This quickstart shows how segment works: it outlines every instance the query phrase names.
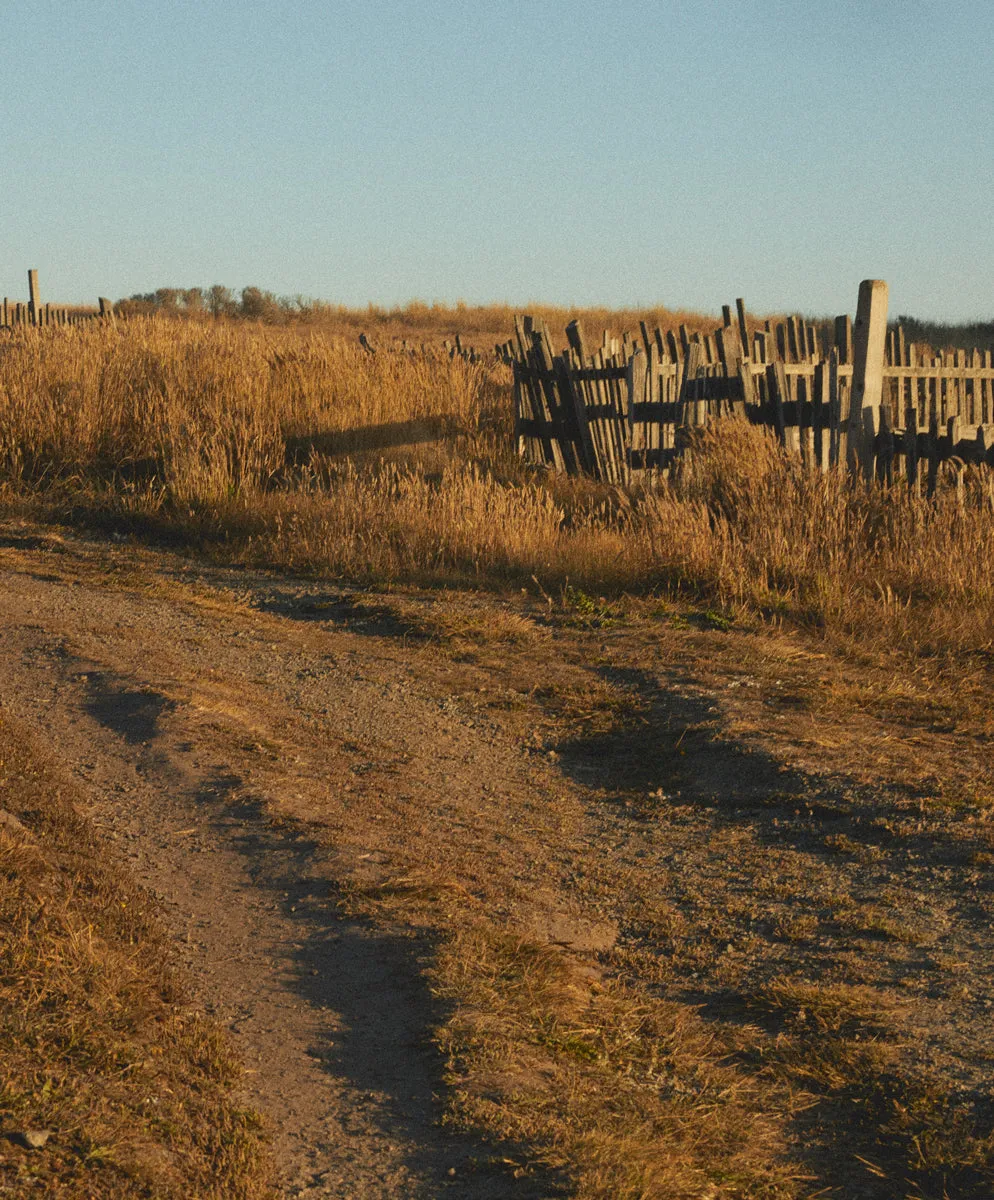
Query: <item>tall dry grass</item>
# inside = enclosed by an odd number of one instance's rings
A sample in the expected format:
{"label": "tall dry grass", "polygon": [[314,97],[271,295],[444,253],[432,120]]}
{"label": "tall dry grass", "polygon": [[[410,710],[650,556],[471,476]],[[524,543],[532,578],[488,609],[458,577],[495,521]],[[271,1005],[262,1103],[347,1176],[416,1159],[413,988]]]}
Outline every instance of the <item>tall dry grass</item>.
{"label": "tall dry grass", "polygon": [[[414,300],[402,305],[350,307],[299,297],[278,297],[253,287],[243,291],[241,303],[226,289],[223,321],[234,317],[274,325],[291,325],[319,330],[325,334],[353,340],[363,331],[376,342],[388,342],[392,338],[436,344],[457,334],[483,351],[513,336],[513,318],[520,309],[504,304],[471,305],[460,301],[454,305]],[[616,310],[599,307],[561,306],[528,303],[524,308],[555,330],[575,319],[592,331],[610,330],[615,334],[638,331],[641,320],[651,327],[674,329],[684,323],[690,332],[711,333],[721,322],[719,315],[657,306]],[[210,322],[214,320],[201,289],[194,306],[183,303],[184,289],[169,288],[118,302],[117,310],[130,318],[156,315],[182,321]]]}
{"label": "tall dry grass", "polygon": [[994,486],[990,472],[977,471],[930,501],[808,471],[760,430],[728,422],[701,435],[673,478],[623,496],[613,489],[526,470],[513,454],[509,371],[500,364],[382,354],[372,357],[351,344],[307,329],[145,319],[80,329],[25,330],[0,345],[0,485],[5,504],[75,520],[113,522],[116,528],[164,532],[231,558],[304,572],[386,582],[530,586],[534,576],[551,596],[565,587],[609,595],[677,593],[722,609],[793,620],[814,628],[928,648],[989,648],[994,614]]}
{"label": "tall dry grass", "polygon": [[[300,313],[302,319],[327,326],[343,333],[365,332],[416,340],[431,340],[458,334],[465,340],[476,341],[484,348],[503,342],[512,336],[514,315],[523,310],[506,304],[472,305],[461,303],[453,306],[412,301],[402,306],[387,307],[370,305],[366,308],[352,309],[316,303]],[[524,309],[552,329],[561,329],[574,319],[598,335],[606,328],[618,336],[626,330],[638,333],[640,320],[651,328],[674,329],[684,323],[690,332],[712,333],[721,322],[720,315],[656,306],[622,309],[529,303]]]}

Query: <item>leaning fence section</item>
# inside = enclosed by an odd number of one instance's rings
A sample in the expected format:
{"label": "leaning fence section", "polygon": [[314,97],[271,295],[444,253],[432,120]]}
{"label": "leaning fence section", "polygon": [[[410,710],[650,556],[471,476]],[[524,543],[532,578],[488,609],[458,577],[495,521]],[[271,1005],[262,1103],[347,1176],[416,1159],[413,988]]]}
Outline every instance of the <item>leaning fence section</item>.
{"label": "leaning fence section", "polygon": [[891,481],[896,476],[933,488],[942,464],[994,463],[994,365],[990,351],[937,351],[907,341],[901,329],[886,330],[886,284],[864,280],[855,321],[843,315],[827,326],[794,317],[761,325],[749,318],[742,300],[723,310],[724,324],[710,334],[648,328],[591,346],[577,321],[566,327],[566,346],[556,351],[546,325],[527,316],[515,319],[515,339],[503,348],[513,364],[516,426],[519,451],[527,461],[570,473],[583,472],[609,483],[623,484],[668,471],[697,426],[732,415],[771,428],[781,442],[818,470],[842,467]]}

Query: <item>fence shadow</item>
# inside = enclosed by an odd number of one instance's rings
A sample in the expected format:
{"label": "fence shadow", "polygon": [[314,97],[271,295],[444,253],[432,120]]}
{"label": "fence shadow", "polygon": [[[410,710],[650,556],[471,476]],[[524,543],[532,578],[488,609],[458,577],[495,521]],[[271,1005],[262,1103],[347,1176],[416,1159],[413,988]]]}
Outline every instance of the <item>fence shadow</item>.
{"label": "fence shadow", "polygon": [[414,420],[388,422],[336,431],[286,438],[286,458],[289,466],[301,466],[309,464],[315,455],[332,457],[427,445],[460,432],[457,422],[448,414],[433,414]]}

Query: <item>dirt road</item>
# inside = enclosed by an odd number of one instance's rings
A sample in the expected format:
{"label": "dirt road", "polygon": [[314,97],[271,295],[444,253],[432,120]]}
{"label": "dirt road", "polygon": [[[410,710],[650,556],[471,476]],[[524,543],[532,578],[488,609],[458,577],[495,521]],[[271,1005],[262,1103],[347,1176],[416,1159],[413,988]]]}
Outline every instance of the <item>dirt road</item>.
{"label": "dirt road", "polygon": [[[500,920],[576,955],[649,947],[671,959],[665,990],[727,1026],[741,1020],[734,999],[790,971],[873,986],[893,998],[915,1062],[939,1071],[965,1107],[990,1104],[989,1012],[994,1001],[989,840],[975,813],[932,817],[904,784],[886,797],[835,770],[827,721],[818,726],[823,749],[782,695],[801,668],[731,648],[724,660],[692,659],[700,645],[677,641],[637,668],[622,652],[625,631],[562,636],[485,598],[462,597],[463,628],[499,643],[495,654],[456,651],[430,636],[433,600],[420,624],[406,607],[336,587],[203,566],[171,556],[8,527],[0,538],[0,703],[39,731],[88,788],[92,819],[124,850],[139,878],[158,899],[201,1002],[235,1037],[249,1068],[245,1099],[270,1115],[283,1187],[289,1197],[542,1196],[556,1193],[555,1179],[514,1170],[528,1149],[489,1146],[440,1127],[443,1062],[430,1036],[441,1016],[426,979],[434,947],[418,926],[351,915],[338,904],[343,890],[403,879],[439,864]],[[850,1169],[828,1164],[830,1118],[809,1140],[808,1163],[823,1182],[838,1183]],[[602,719],[618,695],[634,704],[638,722],[605,727]],[[646,893],[680,920],[679,935],[647,919]],[[866,746],[893,742],[893,728],[867,722]]]}
{"label": "dirt road", "polygon": [[377,655],[363,638],[314,623],[323,595],[256,578],[213,576],[213,593],[201,576],[176,563],[155,583],[132,576],[127,554],[117,556],[118,573],[101,578],[101,552],[57,540],[15,535],[4,540],[0,619],[4,631],[0,683],[3,705],[36,728],[89,785],[93,820],[126,850],[139,879],[160,899],[204,1006],[234,1033],[251,1072],[247,1100],[269,1115],[278,1133],[277,1154],[287,1195],[407,1196],[455,1187],[464,1195],[506,1195],[507,1181],[467,1175],[466,1164],[481,1148],[437,1131],[440,1063],[428,1040],[430,999],[420,970],[425,949],[408,931],[388,932],[341,918],[335,904],[340,881],[375,881],[419,863],[418,844],[395,844],[408,833],[376,812],[349,813],[351,795],[360,810],[373,778],[408,791],[393,804],[421,808],[425,820],[480,821],[508,795],[529,792],[531,779],[522,757],[490,730],[468,727],[417,683],[416,664]]}

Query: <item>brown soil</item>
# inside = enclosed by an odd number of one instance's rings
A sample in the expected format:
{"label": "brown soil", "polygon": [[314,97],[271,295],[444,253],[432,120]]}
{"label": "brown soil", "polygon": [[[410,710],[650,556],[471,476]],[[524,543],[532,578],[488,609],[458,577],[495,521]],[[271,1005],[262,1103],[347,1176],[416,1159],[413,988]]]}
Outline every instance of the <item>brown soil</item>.
{"label": "brown soil", "polygon": [[[286,1196],[550,1196],[562,1183],[543,1170],[518,1171],[530,1147],[496,1145],[442,1128],[445,1066],[431,1036],[445,1016],[428,983],[433,941],[417,922],[374,918],[340,901],[353,890],[443,873],[495,919],[610,972],[656,962],[655,986],[725,1031],[787,1019],[757,1004],[770,982],[789,976],[872,988],[891,1015],[894,1042],[907,1068],[939,1074],[954,1100],[989,1121],[994,991],[990,732],[944,702],[885,703],[887,663],[860,665],[797,637],[716,629],[674,618],[554,620],[538,603],[470,595],[365,595],[340,586],[212,567],[168,555],[7,525],[0,533],[0,703],[39,732],[86,786],[93,820],[125,850],[140,880],[157,897],[203,1006],[234,1034],[248,1068],[244,1097],[270,1116]],[[797,1154],[819,1187],[872,1196],[898,1195],[866,1167],[858,1125],[828,1107],[798,1121]]]}

